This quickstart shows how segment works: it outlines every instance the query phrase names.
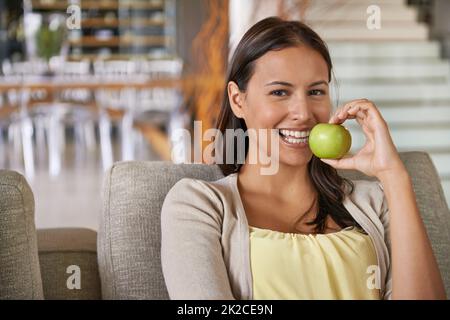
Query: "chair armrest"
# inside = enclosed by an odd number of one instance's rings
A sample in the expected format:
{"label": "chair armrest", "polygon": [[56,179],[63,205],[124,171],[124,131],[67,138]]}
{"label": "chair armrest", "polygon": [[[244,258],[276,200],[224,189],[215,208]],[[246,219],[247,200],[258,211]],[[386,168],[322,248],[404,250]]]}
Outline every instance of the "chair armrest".
{"label": "chair armrest", "polygon": [[37,231],[39,257],[44,293],[44,298],[52,300],[56,299],[60,300],[83,299],[101,299],[101,287],[98,268],[97,257],[96,240],[97,236],[96,232],[88,229],[64,228],[59,229],[42,229]]}
{"label": "chair armrest", "polygon": [[34,219],[34,210],[35,206],[33,193],[25,178],[17,172],[5,170],[0,170],[0,300],[9,299],[43,299],[43,293],[37,248],[37,243]]}

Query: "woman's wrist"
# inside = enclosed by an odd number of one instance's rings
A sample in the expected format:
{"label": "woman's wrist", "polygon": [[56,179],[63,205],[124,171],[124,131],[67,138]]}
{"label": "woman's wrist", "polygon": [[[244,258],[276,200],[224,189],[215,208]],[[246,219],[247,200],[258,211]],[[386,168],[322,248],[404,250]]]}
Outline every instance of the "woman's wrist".
{"label": "woman's wrist", "polygon": [[400,163],[396,165],[389,169],[384,170],[376,175],[377,179],[383,184],[388,182],[394,180],[410,179],[409,173],[403,163]]}

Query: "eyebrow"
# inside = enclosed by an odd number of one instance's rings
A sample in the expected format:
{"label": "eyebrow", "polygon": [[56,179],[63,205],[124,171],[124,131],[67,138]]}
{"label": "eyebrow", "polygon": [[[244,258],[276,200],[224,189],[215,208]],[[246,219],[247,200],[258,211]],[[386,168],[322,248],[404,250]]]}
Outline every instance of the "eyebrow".
{"label": "eyebrow", "polygon": [[325,81],[325,80],[322,80],[314,82],[309,85],[311,87],[316,86],[322,84],[327,85],[328,87],[328,82]]}
{"label": "eyebrow", "polygon": [[287,82],[281,81],[275,81],[268,83],[264,86],[277,85],[282,85],[286,86],[293,87],[293,84]]}
{"label": "eyebrow", "polygon": [[[264,86],[278,85],[282,85],[290,87],[293,87],[294,85],[288,82],[280,81],[275,81],[268,83]],[[310,84],[309,87],[317,86],[318,85],[323,84],[328,85],[328,83],[324,80],[319,80],[321,81],[317,81]]]}

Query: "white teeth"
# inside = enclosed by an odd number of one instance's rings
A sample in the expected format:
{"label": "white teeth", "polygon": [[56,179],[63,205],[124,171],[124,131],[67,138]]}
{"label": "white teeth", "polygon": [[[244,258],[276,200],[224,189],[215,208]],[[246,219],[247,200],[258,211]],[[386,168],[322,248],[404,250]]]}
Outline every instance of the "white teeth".
{"label": "white teeth", "polygon": [[281,129],[280,132],[283,135],[287,137],[300,138],[304,138],[309,136],[310,131],[295,131],[291,130]]}
{"label": "white teeth", "polygon": [[302,143],[306,143],[308,139],[306,137],[304,138],[299,138],[299,139],[288,137],[284,137],[282,138],[290,143],[295,144]]}

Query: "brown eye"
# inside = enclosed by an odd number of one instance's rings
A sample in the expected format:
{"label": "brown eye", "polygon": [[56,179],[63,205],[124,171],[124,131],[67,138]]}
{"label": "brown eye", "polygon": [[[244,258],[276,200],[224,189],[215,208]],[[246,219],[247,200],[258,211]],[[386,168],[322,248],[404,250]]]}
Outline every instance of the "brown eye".
{"label": "brown eye", "polygon": [[313,90],[311,90],[310,89],[309,94],[315,96],[324,95],[325,93],[325,91],[317,89]]}
{"label": "brown eye", "polygon": [[270,94],[271,95],[278,96],[280,97],[285,96],[287,95],[287,91],[285,90],[273,90],[275,91],[271,91]]}

